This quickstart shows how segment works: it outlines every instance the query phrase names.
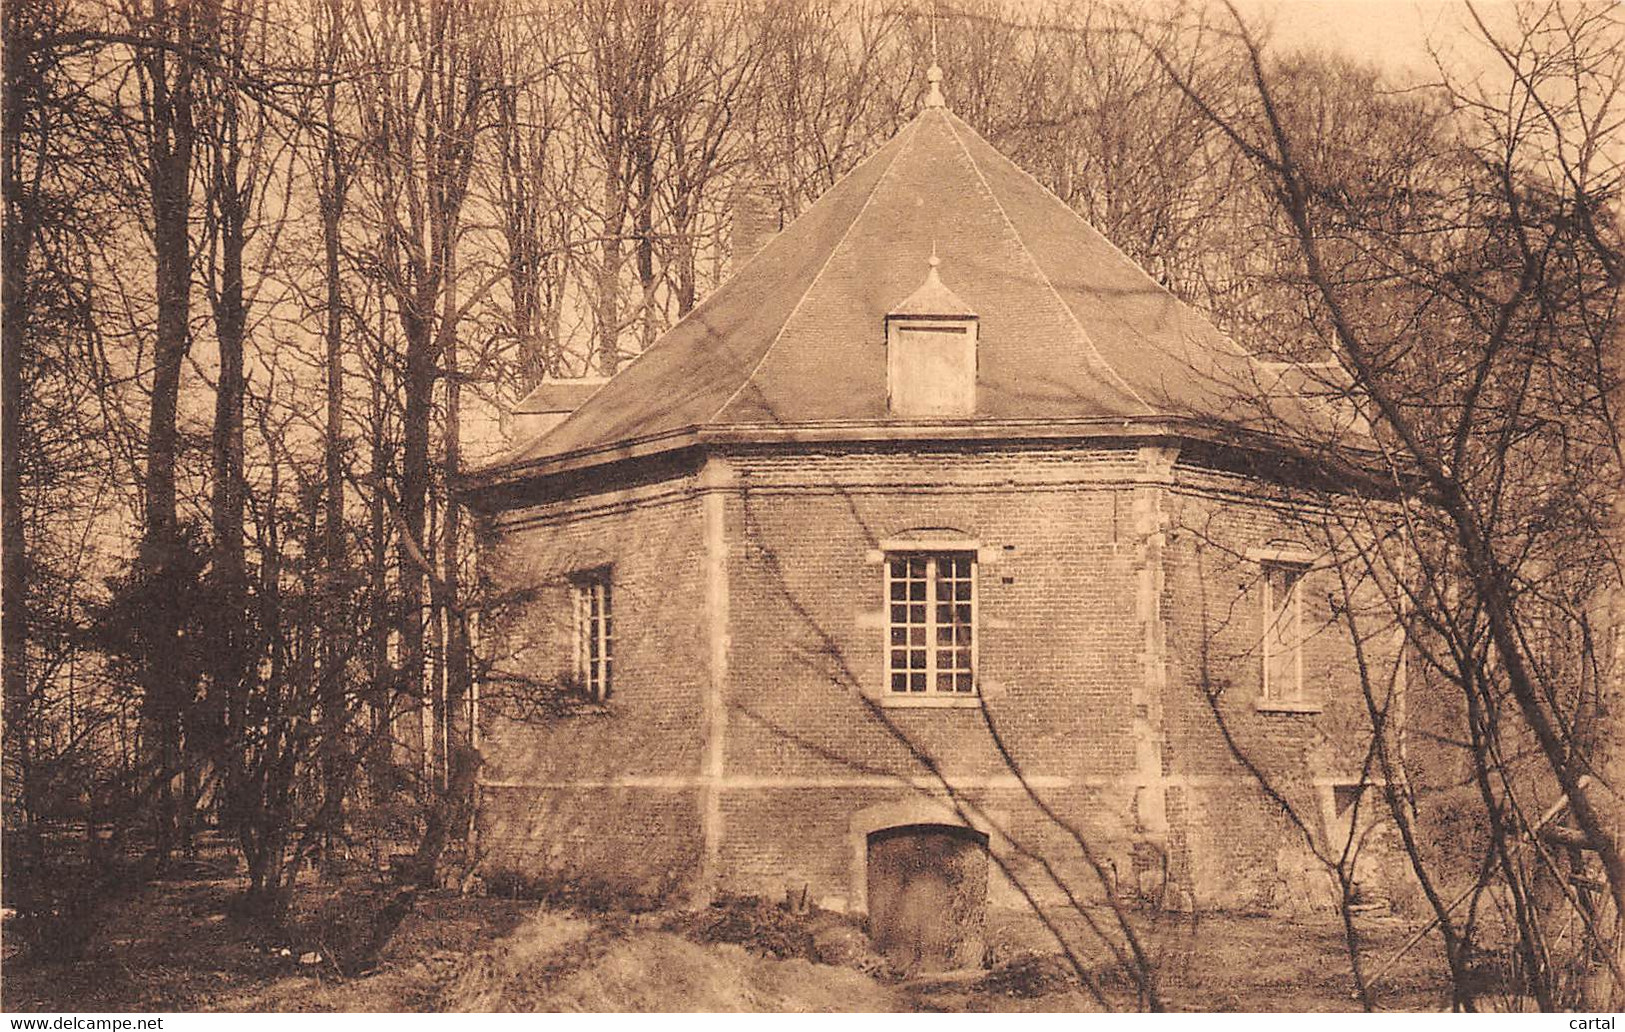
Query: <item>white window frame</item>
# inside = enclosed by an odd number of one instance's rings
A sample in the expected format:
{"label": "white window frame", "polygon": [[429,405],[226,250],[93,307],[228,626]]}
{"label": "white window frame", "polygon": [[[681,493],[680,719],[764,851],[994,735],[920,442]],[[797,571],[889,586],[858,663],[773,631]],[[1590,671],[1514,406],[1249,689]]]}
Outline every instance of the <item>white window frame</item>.
{"label": "white window frame", "polygon": [[575,672],[582,691],[593,702],[606,702],[613,690],[613,653],[614,639],[613,592],[611,568],[602,567],[579,572],[571,577],[575,608]]}
{"label": "white window frame", "polygon": [[[924,541],[920,542],[885,542],[882,556],[884,620],[883,680],[877,701],[889,706],[956,707],[980,706],[981,698],[979,667],[980,634],[979,629],[978,548],[971,542]],[[938,650],[963,648],[957,642],[941,643],[936,640],[943,625],[938,618],[938,605],[962,605],[958,599],[938,599],[940,562],[957,559],[969,563],[965,579],[969,593],[969,670],[941,669],[938,665]],[[925,598],[894,599],[895,584],[909,585],[911,578],[896,580],[893,563],[924,560]],[[895,632],[921,626],[906,619],[897,623],[894,606],[924,605],[924,644],[895,642]],[[897,651],[908,653],[924,648],[925,667],[894,667]],[[939,689],[938,674],[967,675],[968,689]],[[894,688],[894,676],[924,675],[924,690]],[[962,626],[952,618],[949,627]]]}
{"label": "white window frame", "polygon": [[[1260,559],[1262,595],[1260,652],[1262,657],[1260,692],[1261,708],[1295,709],[1311,705],[1306,698],[1303,668],[1303,600],[1304,586],[1312,564],[1306,559],[1276,555]],[[1275,575],[1288,571],[1294,575],[1288,602],[1291,611],[1286,617],[1290,623],[1291,661],[1291,684],[1284,689],[1272,681],[1277,656],[1272,647],[1288,636],[1280,634],[1277,614],[1286,607],[1277,607]]]}

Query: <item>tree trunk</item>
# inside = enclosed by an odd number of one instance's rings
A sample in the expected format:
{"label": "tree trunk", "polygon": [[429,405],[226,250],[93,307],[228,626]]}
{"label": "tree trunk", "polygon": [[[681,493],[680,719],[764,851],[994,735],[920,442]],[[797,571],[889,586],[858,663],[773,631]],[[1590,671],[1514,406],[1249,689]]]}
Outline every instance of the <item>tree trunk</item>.
{"label": "tree trunk", "polygon": [[[330,84],[324,93],[325,134],[320,195],[326,288],[326,422],[324,435],[325,529],[323,544],[323,645],[319,672],[322,721],[322,758],[320,774],[325,800],[320,818],[329,835],[341,818],[343,797],[349,780],[342,749],[347,707],[343,668],[345,650],[341,644],[353,632],[346,616],[349,599],[345,540],[343,391],[344,379],[343,302],[340,257],[340,228],[345,206],[348,178],[335,127],[337,112],[336,86]],[[330,4],[335,22],[338,16],[338,4]],[[329,30],[338,33],[336,23]]]}
{"label": "tree trunk", "polygon": [[398,567],[400,599],[399,626],[401,645],[399,685],[408,727],[406,734],[417,770],[427,772],[432,742],[422,740],[422,717],[428,701],[425,691],[425,604],[424,575],[411,551],[425,541],[431,475],[429,443],[435,371],[428,317],[418,312],[402,319],[406,340],[404,417],[401,472],[399,484],[403,536],[411,539],[398,542]]}
{"label": "tree trunk", "polygon": [[[1591,764],[1604,788],[1596,792],[1605,830],[1618,842],[1625,841],[1625,788],[1625,732],[1625,582],[1616,577],[1601,602],[1598,640],[1604,653],[1598,666],[1602,671]],[[1620,985],[1617,973],[1625,971],[1625,914],[1616,904],[1598,925],[1605,940],[1595,945],[1597,954],[1584,986],[1583,1005],[1586,1010],[1616,1011],[1625,1006],[1625,985]],[[1618,414],[1625,399],[1625,336],[1615,333],[1606,369],[1614,386],[1610,410]],[[1615,494],[1610,537],[1614,556],[1625,556],[1625,488]],[[1621,428],[1615,423],[1616,436]]]}
{"label": "tree trunk", "polygon": [[243,263],[250,196],[238,177],[242,148],[237,91],[232,83],[219,83],[218,119],[212,143],[213,163],[209,202],[213,211],[219,267],[212,297],[220,366],[212,441],[212,575],[217,603],[214,612],[217,637],[210,652],[213,661],[212,698],[197,740],[207,742],[213,761],[226,766],[227,798],[239,802],[246,789],[240,751],[232,739],[246,729],[249,690],[250,642],[244,535],[244,399],[246,387],[244,349],[247,318]]}
{"label": "tree trunk", "polygon": [[656,284],[654,265],[654,232],[653,225],[655,184],[654,180],[655,164],[652,119],[648,110],[649,97],[647,85],[644,90],[642,119],[634,149],[634,166],[636,198],[634,231],[636,235],[636,264],[641,292],[641,323],[640,350],[648,350],[657,335],[654,303]]}
{"label": "tree trunk", "polygon": [[180,442],[177,415],[182,367],[190,348],[191,247],[190,238],[194,69],[186,54],[194,40],[191,8],[170,9],[159,0],[153,18],[175,52],[162,44],[138,50],[137,57],[150,91],[147,175],[152,209],[156,301],[157,307],[152,395],[148,424],[143,536],[138,560],[144,580],[157,587],[148,615],[141,677],[150,754],[147,761],[161,779],[155,815],[154,852],[160,865],[167,863],[182,828],[174,783],[182,768],[182,721],[192,687],[179,682],[176,642],[182,626],[172,581],[181,547],[176,511],[176,465]]}
{"label": "tree trunk", "polygon": [[[468,703],[471,693],[471,664],[466,616],[462,607],[459,564],[461,548],[461,511],[454,498],[446,498],[441,548],[443,573],[436,590],[435,606],[441,643],[440,670],[445,690],[437,712],[440,741],[444,743],[444,774],[417,858],[420,883],[431,888],[449,835],[472,804],[473,775],[465,769],[472,765]],[[446,377],[446,421],[443,431],[444,467],[449,482],[460,474],[460,375],[457,325],[454,316],[457,305],[454,255],[448,258],[448,280],[444,297],[439,346]]]}
{"label": "tree trunk", "polygon": [[367,655],[369,666],[371,731],[374,743],[373,774],[376,782],[388,757],[389,728],[392,722],[394,676],[388,649],[389,630],[392,620],[388,608],[388,534],[382,486],[392,458],[383,433],[386,421],[382,379],[384,371],[381,354],[370,386],[369,409],[372,427],[369,469],[375,487],[368,500],[368,540],[369,544],[368,595],[371,607]]}
{"label": "tree trunk", "polygon": [[619,336],[620,325],[619,286],[622,260],[620,235],[623,219],[619,211],[621,200],[614,196],[614,186],[605,186],[610,202],[617,209],[612,225],[606,228],[597,287],[597,373],[604,376],[613,376],[618,370],[620,359]]}
{"label": "tree trunk", "polygon": [[[0,323],[0,461],[0,565],[0,662],[3,666],[5,739],[14,766],[15,803],[24,828],[31,828],[37,815],[36,786],[32,771],[32,728],[28,665],[29,617],[27,606],[28,565],[20,461],[25,392],[23,367],[26,332],[29,320],[27,287],[34,229],[34,209],[24,194],[22,148],[29,93],[23,86],[29,45],[22,33],[25,5],[11,4],[4,11],[5,53],[4,133],[0,138],[0,161],[5,202],[4,275],[0,277],[0,290],[3,294],[3,319]],[[8,792],[7,806],[14,804]]]}

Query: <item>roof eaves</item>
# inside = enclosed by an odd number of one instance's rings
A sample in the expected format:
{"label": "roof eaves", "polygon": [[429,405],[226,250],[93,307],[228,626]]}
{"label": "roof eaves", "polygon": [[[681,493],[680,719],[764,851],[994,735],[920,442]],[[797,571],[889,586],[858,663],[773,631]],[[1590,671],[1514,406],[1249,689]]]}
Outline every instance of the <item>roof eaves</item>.
{"label": "roof eaves", "polygon": [[894,311],[887,314],[887,320],[904,321],[937,320],[970,321],[974,322],[979,321],[979,314],[968,311],[954,311],[944,310],[949,306],[939,306],[935,309],[926,309],[919,311]]}
{"label": "roof eaves", "polygon": [[460,475],[453,484],[453,494],[476,495],[529,480],[678,450],[694,443],[697,428],[690,426],[611,445],[525,459],[505,461]]}
{"label": "roof eaves", "polygon": [[[1337,450],[1345,454],[1313,454],[1268,432],[1185,417],[1158,415],[1084,417],[1069,419],[982,419],[915,421],[836,421],[788,426],[772,424],[732,424],[684,428],[620,444],[488,468],[458,477],[453,492],[471,499],[524,482],[699,447],[750,444],[781,445],[847,443],[887,443],[1056,441],[1089,439],[1152,440],[1184,439],[1261,452],[1271,452],[1350,471],[1381,461],[1376,451],[1355,446]],[[1358,479],[1374,484],[1368,469]]]}

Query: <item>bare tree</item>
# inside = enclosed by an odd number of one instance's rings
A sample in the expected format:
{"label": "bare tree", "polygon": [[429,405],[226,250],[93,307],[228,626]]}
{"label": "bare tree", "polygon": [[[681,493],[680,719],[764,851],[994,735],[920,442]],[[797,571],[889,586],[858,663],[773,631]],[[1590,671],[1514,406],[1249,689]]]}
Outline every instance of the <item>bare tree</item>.
{"label": "bare tree", "polygon": [[427,692],[424,683],[425,634],[429,621],[459,607],[435,569],[437,554],[444,570],[459,559],[436,549],[429,515],[435,491],[433,439],[436,387],[445,381],[451,392],[442,432],[443,461],[457,462],[456,381],[460,323],[474,299],[460,291],[458,251],[481,130],[500,80],[495,62],[495,9],[434,1],[389,5],[381,12],[355,7],[351,20],[358,48],[354,59],[370,73],[357,79],[356,103],[369,146],[364,196],[377,241],[368,264],[396,310],[404,344],[401,466],[397,477],[400,525],[397,577],[400,588],[401,680],[409,721],[431,712],[427,733],[416,731],[429,807],[429,828],[420,857],[427,880],[444,840],[443,792],[449,790],[447,750],[437,749],[434,741],[467,692],[467,664],[456,658],[445,694]]}
{"label": "bare tree", "polygon": [[[1617,123],[1620,25],[1602,9],[1523,8],[1515,41],[1500,41],[1480,24],[1481,38],[1510,71],[1495,92],[1450,83],[1396,122],[1360,121],[1368,130],[1355,141],[1321,105],[1353,104],[1345,84],[1303,90],[1305,65],[1277,60],[1238,15],[1230,35],[1248,88],[1225,97],[1194,86],[1173,60],[1162,68],[1256,168],[1278,215],[1290,286],[1301,288],[1301,335],[1327,344],[1337,362],[1291,367],[1300,389],[1357,412],[1370,431],[1296,438],[1307,453],[1360,453],[1405,499],[1398,508],[1372,505],[1359,517],[1379,541],[1398,534],[1408,571],[1386,550],[1356,550],[1343,559],[1392,585],[1388,618],[1406,627],[1408,646],[1462,696],[1471,773],[1489,838],[1479,882],[1494,878],[1507,899],[1522,983],[1541,1008],[1572,1004],[1578,985],[1553,951],[1555,926],[1541,912],[1535,880],[1574,885],[1569,865],[1587,851],[1597,858],[1613,916],[1625,897],[1614,791],[1600,775],[1611,765],[1612,734],[1600,723],[1599,693],[1614,679],[1592,625],[1596,594],[1620,577],[1606,529],[1621,455],[1605,355],[1620,285],[1618,228],[1597,217],[1619,182],[1598,134]],[[1618,920],[1592,901],[1563,889],[1603,977],[1618,975]],[[1448,901],[1431,893],[1458,978],[1474,945],[1474,913],[1452,929]],[[1545,844],[1544,803],[1560,795],[1579,853],[1561,862]],[[1370,147],[1395,126],[1431,124],[1443,156],[1408,152],[1403,128],[1389,148]]]}
{"label": "bare tree", "polygon": [[168,858],[183,831],[185,801],[177,797],[174,781],[183,772],[183,722],[197,685],[185,683],[176,647],[183,623],[174,598],[187,590],[177,579],[185,567],[176,502],[176,465],[180,446],[177,423],[183,365],[191,349],[192,238],[194,151],[198,133],[196,114],[199,87],[198,48],[206,46],[205,21],[210,18],[210,5],[174,5],[158,0],[151,7],[129,6],[123,12],[131,32],[139,41],[133,54],[140,87],[141,140],[145,147],[143,175],[149,191],[156,314],[151,398],[147,422],[140,576],[150,587],[153,605],[143,640],[143,683],[153,765],[161,776],[155,820],[155,852],[161,863]]}
{"label": "bare tree", "polygon": [[763,12],[777,23],[764,63],[759,105],[751,122],[751,147],[759,166],[751,170],[770,184],[785,217],[794,217],[907,119],[906,99],[919,90],[919,78],[896,64],[905,22],[901,9],[860,0],[842,0]]}

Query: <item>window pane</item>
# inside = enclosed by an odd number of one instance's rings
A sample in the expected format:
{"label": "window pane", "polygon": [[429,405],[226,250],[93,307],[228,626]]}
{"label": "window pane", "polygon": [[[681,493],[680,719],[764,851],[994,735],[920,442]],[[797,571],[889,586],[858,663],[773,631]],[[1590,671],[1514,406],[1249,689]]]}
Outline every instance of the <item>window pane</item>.
{"label": "window pane", "polygon": [[919,554],[887,556],[890,654],[888,658],[892,691],[906,690],[912,692],[974,693],[975,689],[970,657],[973,641],[974,556],[967,552],[950,552],[931,555]]}
{"label": "window pane", "polygon": [[575,582],[577,633],[576,659],[578,683],[590,697],[600,700],[608,697],[611,679],[611,642],[612,638],[611,587],[606,572],[578,577]]}
{"label": "window pane", "polygon": [[1283,700],[1301,698],[1301,601],[1299,597],[1304,569],[1299,566],[1271,563],[1264,566],[1265,597],[1263,646],[1264,660],[1263,695]]}

